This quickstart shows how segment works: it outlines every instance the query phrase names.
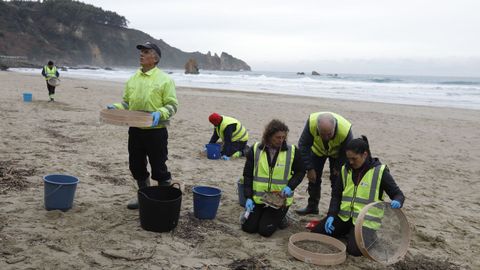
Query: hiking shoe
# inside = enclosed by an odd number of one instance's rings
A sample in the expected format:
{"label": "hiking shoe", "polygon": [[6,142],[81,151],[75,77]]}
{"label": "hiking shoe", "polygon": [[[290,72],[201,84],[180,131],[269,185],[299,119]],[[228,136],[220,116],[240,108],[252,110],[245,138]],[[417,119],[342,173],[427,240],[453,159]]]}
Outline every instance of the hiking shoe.
{"label": "hiking shoe", "polygon": [[127,208],[131,210],[134,210],[139,208],[138,198],[133,198],[135,199],[130,200],[127,205]]}
{"label": "hiking shoe", "polygon": [[314,214],[318,214],[319,212],[318,207],[306,206],[308,207],[306,207],[302,209],[295,210],[297,214],[303,216],[303,215]]}
{"label": "hiking shoe", "polygon": [[167,187],[171,186],[171,180],[167,180],[167,181],[158,182],[158,186],[167,186]]}

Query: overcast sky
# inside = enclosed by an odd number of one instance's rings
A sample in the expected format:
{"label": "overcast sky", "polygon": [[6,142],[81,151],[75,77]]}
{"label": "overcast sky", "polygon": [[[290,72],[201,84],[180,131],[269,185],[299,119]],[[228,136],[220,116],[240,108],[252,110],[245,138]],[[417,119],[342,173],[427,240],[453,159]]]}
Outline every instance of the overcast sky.
{"label": "overcast sky", "polygon": [[170,45],[189,52],[196,51],[218,53],[224,51],[247,62],[255,70],[296,71],[342,73],[414,74],[480,76],[480,1],[476,0],[342,0],[298,0],[294,1],[270,0],[243,1],[207,0],[203,1],[193,0],[145,0],[141,1],[119,0],[80,0],[108,10],[114,11],[130,20],[129,27],[143,31],[158,39],[162,39]]}

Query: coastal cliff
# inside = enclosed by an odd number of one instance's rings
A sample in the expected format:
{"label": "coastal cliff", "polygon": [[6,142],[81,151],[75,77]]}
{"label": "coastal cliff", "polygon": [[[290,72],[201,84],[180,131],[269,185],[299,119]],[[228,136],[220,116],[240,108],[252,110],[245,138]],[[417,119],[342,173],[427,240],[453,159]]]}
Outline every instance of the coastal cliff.
{"label": "coastal cliff", "polygon": [[68,0],[46,0],[42,2],[20,1],[0,1],[0,55],[26,57],[31,64],[45,65],[45,61],[52,60],[58,65],[67,66],[93,66],[104,67],[127,66],[137,66],[139,57],[135,45],[150,41],[156,43],[162,51],[161,67],[182,69],[187,61],[192,58],[196,60],[200,69],[238,71],[251,69],[247,63],[224,52],[219,56],[211,53],[203,54],[199,52],[185,52],[171,46],[161,39],[157,40],[148,34],[138,30],[127,28],[128,22],[126,18],[113,12],[104,10],[89,4]]}

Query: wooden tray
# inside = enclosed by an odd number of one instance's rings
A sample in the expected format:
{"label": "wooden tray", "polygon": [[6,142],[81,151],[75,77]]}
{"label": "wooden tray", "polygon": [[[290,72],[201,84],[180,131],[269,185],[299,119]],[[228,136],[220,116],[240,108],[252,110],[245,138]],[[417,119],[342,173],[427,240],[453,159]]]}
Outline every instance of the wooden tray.
{"label": "wooden tray", "polygon": [[122,126],[139,127],[150,127],[152,124],[153,118],[151,114],[147,112],[138,111],[134,111],[115,109],[104,109],[100,111],[100,120],[105,123]]}
{"label": "wooden tray", "polygon": [[262,198],[263,203],[275,209],[280,209],[280,208],[285,206],[286,202],[286,198],[282,197],[280,194],[280,192],[265,192],[265,193]]}
{"label": "wooden tray", "polygon": [[369,210],[373,207],[377,206],[386,207],[390,207],[390,204],[387,202],[374,202],[365,206],[360,212],[356,221],[355,228],[355,240],[359,249],[364,256],[385,265],[389,265],[399,261],[406,255],[409,246],[410,240],[411,235],[410,226],[405,214],[402,209],[389,209],[393,210],[400,223],[401,231],[402,233],[400,243],[400,248],[386,261],[376,257],[369,253],[366,247],[365,248],[365,243],[362,230],[365,216]]}
{"label": "wooden tray", "polygon": [[[341,241],[329,236],[321,234],[308,232],[301,232],[292,235],[289,239],[288,247],[288,251],[292,256],[301,261],[317,265],[335,265],[343,263],[346,259],[346,247]],[[333,246],[339,250],[339,252],[327,254],[317,253],[305,250],[295,245],[296,242],[305,241],[303,240],[316,241]]]}

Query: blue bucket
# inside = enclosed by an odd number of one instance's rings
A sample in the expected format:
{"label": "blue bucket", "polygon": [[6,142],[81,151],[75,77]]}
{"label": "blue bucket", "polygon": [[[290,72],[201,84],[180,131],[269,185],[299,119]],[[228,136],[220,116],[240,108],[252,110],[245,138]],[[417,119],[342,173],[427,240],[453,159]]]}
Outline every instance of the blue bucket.
{"label": "blue bucket", "polygon": [[206,144],[205,146],[207,150],[207,158],[210,159],[220,159],[221,154],[221,145],[219,144],[213,143],[209,143],[211,144]]}
{"label": "blue bucket", "polygon": [[246,199],[244,195],[244,186],[243,177],[241,177],[237,182],[237,191],[238,195],[239,203],[242,207],[244,207],[246,202]]}
{"label": "blue bucket", "polygon": [[221,190],[217,188],[205,186],[197,186],[193,188],[194,210],[194,216],[199,219],[214,219],[216,215],[219,206],[221,195]]}
{"label": "blue bucket", "polygon": [[52,174],[43,177],[44,183],[44,197],[45,209],[49,211],[52,210],[59,210],[66,211],[72,208],[76,187],[79,181],[76,177],[67,175],[57,174]]}
{"label": "blue bucket", "polygon": [[31,102],[32,100],[32,93],[26,92],[24,92],[23,95],[23,101],[26,102]]}

